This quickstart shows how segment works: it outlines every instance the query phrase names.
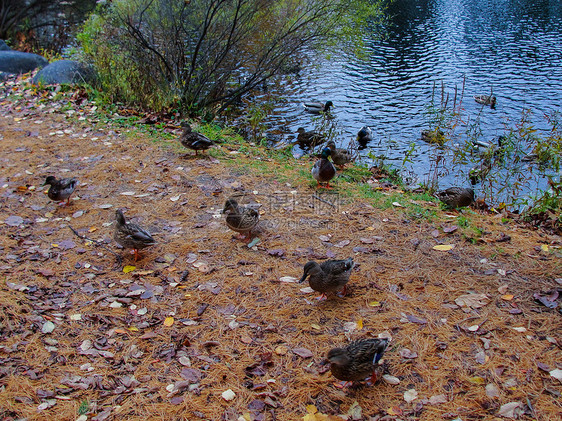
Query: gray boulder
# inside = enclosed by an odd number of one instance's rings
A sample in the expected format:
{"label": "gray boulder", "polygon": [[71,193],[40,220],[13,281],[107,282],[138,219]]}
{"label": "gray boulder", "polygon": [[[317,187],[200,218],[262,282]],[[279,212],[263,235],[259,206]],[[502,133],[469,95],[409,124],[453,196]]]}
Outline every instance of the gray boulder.
{"label": "gray boulder", "polygon": [[0,51],[0,72],[4,72],[14,74],[20,74],[29,72],[38,68],[46,66],[48,62],[45,58],[36,54],[9,50]]}
{"label": "gray boulder", "polygon": [[93,68],[77,61],[71,60],[59,60],[48,65],[38,72],[33,79],[34,84],[42,83],[45,84],[73,84],[88,83],[93,81],[95,77]]}
{"label": "gray boulder", "polygon": [[0,51],[7,51],[11,50],[9,46],[6,44],[4,40],[0,40]]}

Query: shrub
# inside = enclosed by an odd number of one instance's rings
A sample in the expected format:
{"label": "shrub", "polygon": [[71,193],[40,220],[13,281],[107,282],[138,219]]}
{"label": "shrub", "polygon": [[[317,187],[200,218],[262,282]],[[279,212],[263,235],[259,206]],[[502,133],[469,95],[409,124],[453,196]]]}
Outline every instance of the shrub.
{"label": "shrub", "polygon": [[208,0],[201,1],[176,0],[115,0],[109,4],[101,6],[88,20],[80,37],[85,52],[93,61],[99,72],[104,88],[121,100],[157,110],[178,104],[183,110],[194,111],[211,106],[219,113],[246,93],[270,78],[335,44],[335,40],[348,40],[351,46],[359,39],[361,25],[378,15],[381,9],[379,1],[307,0]]}

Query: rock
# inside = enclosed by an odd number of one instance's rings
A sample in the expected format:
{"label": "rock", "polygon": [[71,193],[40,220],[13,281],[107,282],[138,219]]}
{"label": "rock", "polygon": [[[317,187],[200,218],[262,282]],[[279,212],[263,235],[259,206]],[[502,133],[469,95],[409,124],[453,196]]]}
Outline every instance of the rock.
{"label": "rock", "polygon": [[92,67],[74,60],[59,60],[48,65],[38,72],[33,79],[34,84],[40,83],[47,84],[74,84],[87,83],[93,81],[95,77],[95,75]]}
{"label": "rock", "polygon": [[38,68],[46,66],[48,62],[45,58],[36,54],[9,50],[0,51],[0,72],[15,74],[20,74],[29,72]]}
{"label": "rock", "polygon": [[4,40],[0,40],[0,51],[7,51],[11,50],[9,46],[6,44]]}

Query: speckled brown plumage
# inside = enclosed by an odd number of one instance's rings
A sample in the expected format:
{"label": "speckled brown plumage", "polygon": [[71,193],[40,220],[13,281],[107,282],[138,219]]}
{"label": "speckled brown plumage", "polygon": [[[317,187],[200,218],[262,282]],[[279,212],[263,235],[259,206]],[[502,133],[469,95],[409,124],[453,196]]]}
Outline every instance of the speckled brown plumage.
{"label": "speckled brown plumage", "polygon": [[63,178],[58,180],[53,176],[48,176],[44,182],[43,186],[50,185],[49,189],[47,194],[50,199],[54,201],[62,201],[66,200],[66,204],[69,204],[70,197],[74,192],[78,184],[78,180],[75,178]]}
{"label": "speckled brown plumage", "polygon": [[475,198],[474,194],[474,190],[470,188],[455,187],[451,187],[447,189],[436,193],[435,194],[436,197],[449,207],[455,209],[461,207],[470,206],[474,202]]}
{"label": "speckled brown plumage", "polygon": [[253,209],[239,205],[235,199],[229,198],[225,203],[224,207],[222,212],[226,215],[226,225],[232,230],[243,234],[249,240],[252,229],[256,226],[259,220],[259,215],[257,211]]}
{"label": "speckled brown plumage", "polygon": [[154,245],[156,242],[151,234],[138,225],[127,221],[122,211],[117,209],[116,214],[116,223],[114,231],[114,238],[116,242],[126,249],[133,249],[135,254],[135,261],[138,257],[138,250]]}
{"label": "speckled brown plumage", "polygon": [[346,290],[346,286],[349,281],[351,271],[354,265],[353,259],[349,258],[345,260],[329,260],[325,261],[320,264],[316,262],[312,261],[307,262],[304,267],[304,272],[302,278],[298,281],[301,283],[309,276],[309,284],[312,289],[323,294],[334,293],[343,290],[341,294],[345,295]]}
{"label": "speckled brown plumage", "polygon": [[327,357],[331,364],[331,372],[337,379],[345,381],[356,381],[363,380],[372,375],[388,345],[388,339],[384,338],[371,338],[367,339],[360,339],[352,342],[346,347],[338,348],[334,348],[329,351]]}

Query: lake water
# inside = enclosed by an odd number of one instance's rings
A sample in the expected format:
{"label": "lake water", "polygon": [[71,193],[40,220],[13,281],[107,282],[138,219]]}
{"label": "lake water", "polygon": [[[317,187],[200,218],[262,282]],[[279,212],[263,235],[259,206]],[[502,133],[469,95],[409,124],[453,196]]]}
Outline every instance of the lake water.
{"label": "lake water", "polygon": [[[562,0],[394,0],[388,11],[389,20],[383,38],[374,32],[365,34],[366,56],[360,58],[344,52],[314,68],[303,69],[283,93],[284,102],[278,102],[268,123],[286,133],[294,133],[300,125],[310,130],[316,124],[311,116],[304,113],[301,104],[304,100],[333,101],[336,107],[333,111],[338,129],[343,131],[337,142],[345,146],[365,124],[373,127],[374,141],[369,145],[375,154],[385,154],[393,164],[400,166],[406,152],[415,143],[409,168],[422,181],[430,171],[430,160],[435,147],[421,141],[420,130],[430,127],[426,111],[436,84],[438,97],[443,83],[452,103],[455,85],[461,90],[464,80],[464,92],[462,104],[462,122],[455,128],[453,143],[462,144],[466,139],[466,124],[479,119],[483,141],[489,141],[520,121],[524,110],[531,109],[530,121],[538,129],[549,129],[543,114],[559,111],[562,103]],[[456,184],[467,185],[466,176],[455,170],[442,172],[440,187]],[[497,98],[496,110],[476,104],[472,96],[479,94],[490,94],[491,89]],[[363,150],[363,160],[368,150]]]}

